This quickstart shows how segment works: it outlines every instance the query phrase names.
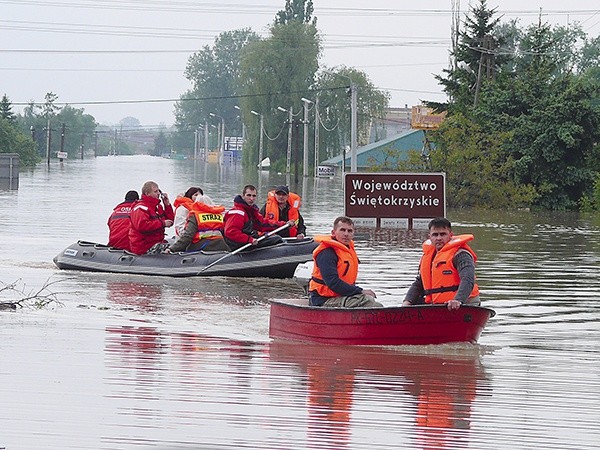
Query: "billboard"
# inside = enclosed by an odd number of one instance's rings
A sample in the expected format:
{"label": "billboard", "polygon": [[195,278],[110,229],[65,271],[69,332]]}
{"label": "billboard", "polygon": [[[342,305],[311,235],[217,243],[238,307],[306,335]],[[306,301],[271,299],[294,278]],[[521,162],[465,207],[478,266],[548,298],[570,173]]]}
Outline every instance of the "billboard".
{"label": "billboard", "polygon": [[433,113],[433,109],[425,106],[420,105],[418,106],[413,106],[411,112],[411,129],[428,130],[438,129],[445,118],[447,113],[445,112],[438,114]]}
{"label": "billboard", "polygon": [[445,173],[346,173],[344,181],[345,215],[354,218],[381,218],[414,219],[428,219],[446,215],[445,199]]}

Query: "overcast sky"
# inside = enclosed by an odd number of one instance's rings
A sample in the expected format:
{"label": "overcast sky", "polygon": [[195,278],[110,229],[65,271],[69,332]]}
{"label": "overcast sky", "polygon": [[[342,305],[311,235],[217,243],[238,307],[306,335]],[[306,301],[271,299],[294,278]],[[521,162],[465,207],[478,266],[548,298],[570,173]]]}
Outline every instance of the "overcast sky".
{"label": "overcast sky", "polygon": [[[60,105],[67,103],[92,115],[102,124],[115,124],[125,117],[134,116],[146,127],[173,124],[174,103],[190,86],[183,74],[189,55],[206,45],[212,46],[220,32],[249,27],[264,36],[277,11],[284,8],[284,0],[0,0],[0,95],[6,93],[18,113],[24,104],[31,101],[43,103],[46,92],[56,93]],[[411,2],[396,0],[313,0],[317,25],[323,39],[322,66],[344,65],[364,70],[375,85],[391,94],[391,106],[416,105],[421,99],[441,100],[445,98],[433,76],[447,66],[450,43],[452,4],[460,4],[462,19],[470,3],[466,1],[421,0]],[[518,17],[523,26],[537,22],[541,8],[543,20],[553,24],[580,22],[590,37],[600,34],[600,8],[597,0],[500,0],[488,0],[488,7],[496,7],[506,21]]]}

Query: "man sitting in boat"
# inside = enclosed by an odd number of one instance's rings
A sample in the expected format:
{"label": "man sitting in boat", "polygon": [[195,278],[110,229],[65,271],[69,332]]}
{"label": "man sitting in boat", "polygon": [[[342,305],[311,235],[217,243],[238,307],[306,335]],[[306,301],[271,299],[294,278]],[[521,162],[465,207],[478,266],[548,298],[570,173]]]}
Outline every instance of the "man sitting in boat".
{"label": "man sitting in boat", "polygon": [[124,201],[116,206],[108,220],[107,224],[109,228],[109,236],[108,245],[111,247],[130,251],[129,232],[131,223],[130,219],[130,215],[134,202],[140,199],[137,191],[132,190],[127,192]]}
{"label": "man sitting in boat", "polygon": [[431,304],[447,304],[449,310],[459,309],[462,304],[480,305],[479,289],[475,281],[475,264],[477,256],[467,243],[475,238],[470,234],[454,236],[451,229],[451,224],[448,219],[441,217],[432,220],[429,224],[429,239],[423,243],[423,255],[420,262],[419,274],[409,289],[404,299],[403,306],[407,306],[424,303]]}
{"label": "man sitting in boat", "polygon": [[277,187],[273,190],[268,192],[268,198],[266,204],[261,208],[260,213],[270,222],[295,220],[296,227],[282,230],[277,233],[283,237],[295,237],[299,239],[303,239],[305,235],[306,231],[304,220],[299,211],[301,204],[301,197],[297,194],[290,192],[288,186],[282,185]]}
{"label": "man sitting in boat", "polygon": [[315,240],[321,243],[313,252],[314,265],[311,279],[309,283],[310,299],[310,304],[314,306],[337,307],[351,308],[356,307],[382,307],[380,303],[375,301],[376,293],[370,289],[363,289],[355,284],[357,278],[359,261],[355,251],[353,239],[354,233],[354,224],[351,218],[340,216],[334,220],[331,236],[316,236]]}
{"label": "man sitting in boat", "polygon": [[222,232],[223,228],[223,211],[226,209],[220,205],[214,205],[211,198],[206,195],[199,194],[195,197],[195,201],[189,205],[189,212],[186,224],[183,230],[176,242],[165,251],[169,253],[175,252],[204,250],[207,251],[228,251],[230,250],[223,238]]}
{"label": "man sitting in boat", "polygon": [[[236,250],[251,242],[253,248],[275,245],[282,242],[282,237],[276,234],[266,237],[259,241],[259,232],[266,232],[274,230],[286,224],[284,221],[278,221],[271,223],[260,214],[259,209],[256,205],[257,191],[253,185],[246,185],[243,189],[242,195],[237,195],[234,200],[234,204],[232,209],[226,212],[224,219],[224,237],[227,244],[232,250]],[[290,227],[295,227],[295,222],[289,219],[288,223]]]}
{"label": "man sitting in boat", "polygon": [[173,225],[174,213],[167,194],[160,191],[158,184],[152,181],[147,181],[142,188],[142,197],[140,201],[136,202],[131,213],[131,227],[129,232],[130,246],[131,252],[135,253],[139,255],[146,253],[153,246],[164,241],[165,233],[165,229]]}

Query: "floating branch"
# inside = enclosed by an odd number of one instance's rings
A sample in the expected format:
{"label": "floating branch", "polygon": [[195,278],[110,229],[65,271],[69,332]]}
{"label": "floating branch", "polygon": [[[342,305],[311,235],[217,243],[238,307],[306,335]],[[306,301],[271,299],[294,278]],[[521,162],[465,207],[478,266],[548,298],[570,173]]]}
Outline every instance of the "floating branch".
{"label": "floating branch", "polygon": [[66,280],[52,280],[50,278],[38,289],[27,290],[21,279],[8,284],[0,281],[0,297],[11,297],[7,300],[0,299],[0,310],[15,310],[19,307],[24,307],[29,306],[40,309],[52,304],[63,305],[58,299],[60,292],[56,292],[50,289],[55,284]]}

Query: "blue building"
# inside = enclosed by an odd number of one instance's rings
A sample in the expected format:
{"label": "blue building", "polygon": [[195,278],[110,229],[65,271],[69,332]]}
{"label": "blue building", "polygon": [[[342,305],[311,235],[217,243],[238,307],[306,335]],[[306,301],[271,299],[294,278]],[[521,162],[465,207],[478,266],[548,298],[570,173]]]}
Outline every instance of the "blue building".
{"label": "blue building", "polygon": [[[357,171],[367,171],[375,167],[379,167],[390,166],[394,167],[398,160],[407,160],[410,149],[421,153],[423,148],[425,135],[423,131],[413,129],[383,140],[357,148]],[[321,162],[320,165],[328,166],[341,167],[343,156],[340,155]],[[351,166],[351,155],[349,149],[345,156],[345,160],[346,172]]]}

